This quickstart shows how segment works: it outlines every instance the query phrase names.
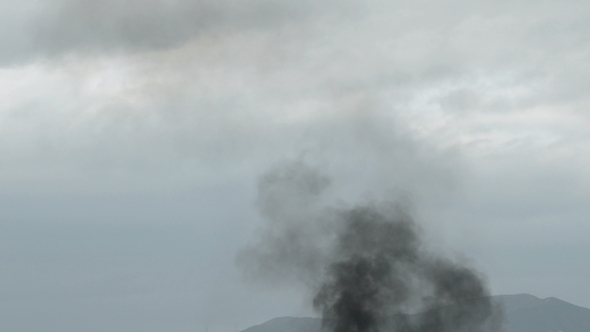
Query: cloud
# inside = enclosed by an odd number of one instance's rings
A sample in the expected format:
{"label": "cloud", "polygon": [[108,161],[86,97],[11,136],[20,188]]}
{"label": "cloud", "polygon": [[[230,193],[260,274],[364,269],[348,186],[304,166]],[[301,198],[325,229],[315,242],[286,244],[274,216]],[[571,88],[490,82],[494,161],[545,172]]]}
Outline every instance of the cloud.
{"label": "cloud", "polygon": [[88,54],[105,53],[111,54],[169,49],[179,47],[204,35],[221,36],[238,31],[254,30],[261,31],[273,31],[289,24],[298,24],[316,14],[323,6],[309,1],[245,0],[223,0],[219,1],[201,0],[196,1],[180,0],[167,1],[157,0],[140,1],[130,0],[121,1],[53,0],[41,2],[32,0],[22,2],[8,1],[3,3],[5,28],[10,29],[0,36],[0,44],[12,48],[0,58],[5,64],[29,62],[47,57],[58,58],[71,53],[84,53]]}
{"label": "cloud", "polygon": [[[21,58],[47,56],[46,60],[3,69],[3,142],[0,149],[12,156],[4,169],[6,179],[83,177],[89,171],[99,178],[137,178],[131,187],[149,178],[160,183],[209,178],[211,174],[245,174],[274,159],[310,150],[327,155],[351,156],[373,154],[375,165],[395,165],[395,171],[415,169],[415,162],[460,167],[460,161],[432,162],[453,154],[479,156],[500,153],[506,149],[539,148],[570,140],[587,118],[580,108],[586,101],[583,91],[585,73],[584,30],[579,28],[581,4],[571,3],[558,11],[548,5],[530,9],[524,2],[513,6],[483,2],[476,5],[456,1],[444,6],[422,6],[411,2],[323,3],[258,1],[177,2],[87,2],[74,0],[26,6],[19,13],[32,19],[21,24],[37,49]],[[543,44],[537,34],[544,28],[551,35],[570,38],[552,38]],[[425,178],[417,175],[395,177],[393,182]],[[40,172],[35,165],[45,165]]]}

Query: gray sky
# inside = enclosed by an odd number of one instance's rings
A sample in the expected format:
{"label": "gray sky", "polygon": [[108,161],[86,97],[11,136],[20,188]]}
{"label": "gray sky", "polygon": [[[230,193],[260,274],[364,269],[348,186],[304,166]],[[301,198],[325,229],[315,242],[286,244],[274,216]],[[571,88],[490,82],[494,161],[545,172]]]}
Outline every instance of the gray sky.
{"label": "gray sky", "polygon": [[263,287],[245,282],[235,264],[236,252],[254,241],[263,222],[256,209],[257,181],[265,171],[286,160],[303,160],[332,178],[328,196],[334,202],[355,202],[404,194],[411,197],[417,218],[435,247],[466,261],[486,274],[493,294],[528,293],[541,297],[553,296],[590,308],[590,241],[590,130],[590,3],[586,1],[424,1],[134,0],[4,0],[0,2],[0,272],[0,329],[8,331],[192,331],[233,332],[281,315],[311,315],[307,296],[299,287]]}

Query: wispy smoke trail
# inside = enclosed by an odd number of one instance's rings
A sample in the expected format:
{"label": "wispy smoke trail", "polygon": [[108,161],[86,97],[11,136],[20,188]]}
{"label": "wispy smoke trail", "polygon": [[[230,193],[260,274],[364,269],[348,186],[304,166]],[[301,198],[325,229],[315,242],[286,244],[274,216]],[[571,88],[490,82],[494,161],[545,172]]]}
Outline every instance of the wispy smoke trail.
{"label": "wispy smoke trail", "polygon": [[269,222],[260,243],[239,253],[238,263],[249,275],[263,280],[286,281],[298,279],[314,290],[313,307],[323,315],[324,326],[334,332],[374,332],[386,330],[398,332],[470,332],[493,331],[498,329],[499,310],[492,302],[484,282],[476,271],[427,250],[421,238],[419,228],[402,204],[368,203],[360,206],[335,209],[322,209],[319,203],[321,191],[327,187],[329,181],[315,170],[300,163],[292,163],[272,170],[262,178],[260,185],[260,207]]}

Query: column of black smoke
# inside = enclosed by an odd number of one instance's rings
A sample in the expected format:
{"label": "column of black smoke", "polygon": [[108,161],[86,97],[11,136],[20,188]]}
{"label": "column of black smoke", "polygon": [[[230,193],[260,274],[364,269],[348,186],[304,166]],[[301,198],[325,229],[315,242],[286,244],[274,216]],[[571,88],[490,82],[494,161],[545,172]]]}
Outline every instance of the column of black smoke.
{"label": "column of black smoke", "polygon": [[353,207],[321,209],[321,193],[329,184],[328,179],[301,163],[292,163],[274,169],[262,177],[259,187],[259,201],[261,210],[269,222],[258,244],[242,251],[238,256],[238,263],[249,276],[259,278],[265,282],[302,280],[314,293],[313,307],[322,314],[324,326],[334,332],[477,332],[499,330],[499,310],[492,302],[484,283],[477,272],[426,250],[417,227],[407,210],[398,204],[368,203]]}

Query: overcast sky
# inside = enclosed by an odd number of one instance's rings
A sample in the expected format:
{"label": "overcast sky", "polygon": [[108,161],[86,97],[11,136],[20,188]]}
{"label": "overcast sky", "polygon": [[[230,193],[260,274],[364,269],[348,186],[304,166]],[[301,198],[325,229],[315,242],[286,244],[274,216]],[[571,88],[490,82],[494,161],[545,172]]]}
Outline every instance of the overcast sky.
{"label": "overcast sky", "polygon": [[539,297],[552,296],[590,308],[590,117],[590,1],[356,0],[0,0],[0,330],[81,332],[168,331],[234,332],[275,317],[312,315],[306,293],[298,287],[265,287],[245,281],[234,260],[241,247],[255,242],[263,220],[256,208],[257,181],[268,169],[290,161],[304,162],[332,179],[328,197],[341,205],[402,195],[411,199],[415,215],[434,247],[469,263],[486,275],[492,294],[530,293]]}

